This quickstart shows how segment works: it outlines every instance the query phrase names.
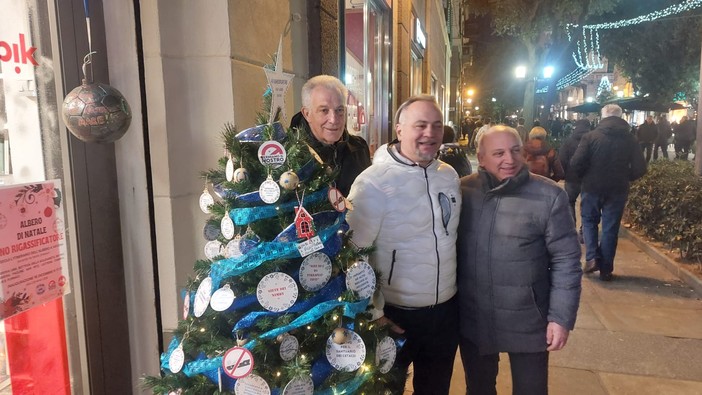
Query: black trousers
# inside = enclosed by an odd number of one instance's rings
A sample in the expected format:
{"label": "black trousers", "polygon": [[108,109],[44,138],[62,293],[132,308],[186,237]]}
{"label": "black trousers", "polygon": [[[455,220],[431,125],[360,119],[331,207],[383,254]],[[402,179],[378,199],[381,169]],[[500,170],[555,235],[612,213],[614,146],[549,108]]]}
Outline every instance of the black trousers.
{"label": "black trousers", "polygon": [[406,331],[403,335],[407,341],[397,354],[396,365],[402,374],[391,390],[393,394],[402,394],[404,390],[405,379],[409,365],[413,362],[413,386],[415,395],[448,395],[455,357],[458,345],[459,332],[458,323],[458,305],[456,295],[448,301],[435,306],[418,309],[404,309],[386,305],[384,309],[385,316]]}
{"label": "black trousers", "polygon": [[[477,346],[466,338],[461,337],[460,344],[460,349],[465,375],[468,395],[496,395],[496,380],[499,368],[499,354],[480,355]],[[549,353],[545,351],[534,353],[508,353],[511,369],[513,388],[513,395],[546,395],[548,391],[548,361]]]}

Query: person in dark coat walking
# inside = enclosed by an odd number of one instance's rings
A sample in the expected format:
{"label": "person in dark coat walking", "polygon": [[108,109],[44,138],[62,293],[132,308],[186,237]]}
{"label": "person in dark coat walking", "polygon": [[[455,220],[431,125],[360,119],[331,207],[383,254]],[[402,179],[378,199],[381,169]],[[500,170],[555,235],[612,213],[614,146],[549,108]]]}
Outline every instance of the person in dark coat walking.
{"label": "person in dark coat walking", "polygon": [[[583,136],[570,164],[582,180],[581,203],[581,216],[586,252],[586,263],[583,271],[588,273],[600,270],[600,280],[611,281],[620,223],[628,196],[630,182],[642,177],[646,172],[646,161],[635,137],[629,133],[629,124],[621,118],[622,109],[613,103],[602,107],[602,119],[595,129]],[[597,233],[602,220],[602,235],[600,240]]]}
{"label": "person in dark coat walking", "polygon": [[656,160],[658,159],[658,150],[660,149],[664,158],[669,160],[668,151],[669,140],[672,135],[671,125],[667,119],[666,115],[664,114],[660,116],[657,126],[658,133],[654,148],[653,155],[653,159]]}
{"label": "person in dark coat walking", "polygon": [[305,83],[302,89],[302,110],[292,118],[290,127],[303,129],[307,134],[309,146],[316,152],[324,163],[339,172],[336,182],[336,186],[344,196],[348,195],[351,186],[356,177],[364,170],[371,165],[370,153],[367,143],[362,137],[350,135],[346,129],[346,101],[348,92],[342,82],[333,76],[325,75],[320,75],[312,78]]}
{"label": "person in dark coat walking", "polygon": [[675,135],[674,139],[676,158],[679,159],[687,160],[692,143],[695,139],[696,135],[696,123],[694,120],[690,120],[687,116],[683,116],[680,121],[680,123],[674,130]]}
{"label": "person in dark coat walking", "polygon": [[458,174],[459,178],[468,175],[472,174],[472,168],[469,160],[465,152],[455,140],[455,134],[454,129],[450,126],[444,124],[444,131],[442,144],[438,152],[438,159],[452,166]]}
{"label": "person in dark coat walking", "polygon": [[653,144],[656,142],[658,133],[658,128],[654,121],[653,116],[649,115],[645,121],[645,122],[638,126],[636,133],[638,141],[643,152],[645,152],[647,162],[651,160]]}
{"label": "person in dark coat walking", "polygon": [[559,152],[559,160],[563,167],[565,174],[565,189],[568,196],[572,215],[575,223],[577,223],[576,213],[575,208],[576,202],[581,190],[581,181],[574,169],[570,165],[570,161],[578,146],[582,137],[591,130],[591,124],[586,118],[576,121],[571,135],[561,146]]}
{"label": "person in dark coat walking", "polygon": [[563,349],[575,324],[581,289],[580,248],[568,206],[568,198],[564,190],[551,180],[530,173],[525,164],[521,139],[516,129],[498,124],[485,131],[477,141],[479,166],[478,172],[461,179],[462,205],[457,238],[460,333],[460,352],[465,372],[468,394],[494,394],[500,352],[509,352],[514,394],[547,394],[549,352]]}

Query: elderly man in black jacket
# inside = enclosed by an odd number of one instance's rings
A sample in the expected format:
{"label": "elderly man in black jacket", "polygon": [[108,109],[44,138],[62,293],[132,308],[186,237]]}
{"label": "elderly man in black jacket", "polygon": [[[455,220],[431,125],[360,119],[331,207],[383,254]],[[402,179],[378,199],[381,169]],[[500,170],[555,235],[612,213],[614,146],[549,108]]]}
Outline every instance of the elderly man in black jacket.
{"label": "elderly man in black jacket", "polygon": [[461,179],[462,205],[457,244],[460,329],[461,333],[460,347],[469,395],[494,394],[500,352],[509,352],[514,394],[547,394],[549,352],[563,348],[575,323],[581,289],[580,248],[570,212],[567,194],[554,181],[530,173],[525,165],[521,139],[516,129],[498,124],[485,131],[477,140],[479,172]]}
{"label": "elderly man in black jacket", "polygon": [[340,80],[335,77],[327,75],[320,75],[312,78],[305,83],[302,89],[302,110],[292,118],[290,126],[303,129],[307,133],[309,146],[317,153],[322,161],[332,169],[340,171],[335,185],[345,196],[349,193],[351,185],[357,176],[371,164],[369,148],[363,137],[350,135],[346,129],[346,111],[347,89]]}
{"label": "elderly man in black jacket", "polygon": [[[601,108],[602,120],[595,129],[583,137],[570,163],[582,180],[581,201],[581,216],[586,252],[586,263],[583,271],[587,273],[599,270],[601,281],[611,281],[620,223],[627,200],[630,182],[642,177],[646,171],[646,161],[636,138],[629,133],[629,124],[621,118],[622,109],[613,103]],[[598,227],[602,220],[602,236],[598,241]]]}

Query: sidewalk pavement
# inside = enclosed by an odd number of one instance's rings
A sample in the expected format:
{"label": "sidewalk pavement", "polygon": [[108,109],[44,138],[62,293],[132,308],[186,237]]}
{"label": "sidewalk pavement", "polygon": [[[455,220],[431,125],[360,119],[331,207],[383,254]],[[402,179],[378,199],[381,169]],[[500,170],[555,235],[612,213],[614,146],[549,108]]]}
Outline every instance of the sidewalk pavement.
{"label": "sidewalk pavement", "polygon": [[[702,394],[702,296],[637,246],[628,238],[620,237],[615,262],[614,281],[601,283],[596,273],[583,275],[582,296],[575,330],[571,332],[567,346],[563,350],[550,353],[549,394],[590,395]],[[497,389],[498,394],[512,394],[508,355],[502,354]],[[456,357],[450,395],[465,395],[465,382],[459,356]]]}

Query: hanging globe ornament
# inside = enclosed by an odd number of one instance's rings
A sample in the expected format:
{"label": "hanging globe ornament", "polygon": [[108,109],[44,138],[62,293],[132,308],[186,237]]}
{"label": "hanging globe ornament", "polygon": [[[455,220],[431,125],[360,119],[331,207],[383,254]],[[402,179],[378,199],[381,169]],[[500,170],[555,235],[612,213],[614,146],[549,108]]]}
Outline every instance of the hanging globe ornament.
{"label": "hanging globe ornament", "polygon": [[[81,86],[75,88],[64,98],[62,111],[63,119],[66,126],[73,135],[84,142],[108,143],[113,142],[122,137],[126,132],[131,122],[132,115],[129,104],[118,90],[106,84],[88,82],[87,78],[83,78]],[[85,77],[85,67],[90,64],[93,51],[85,56],[83,68]]]}
{"label": "hanging globe ornament", "polygon": [[296,189],[299,183],[299,178],[295,172],[289,170],[283,173],[280,177],[279,182],[280,186],[287,190],[292,190]]}
{"label": "hanging globe ornament", "polygon": [[106,84],[100,83],[95,83],[87,77],[87,66],[92,64],[92,55],[96,53],[92,48],[90,17],[88,1],[84,1],[84,8],[86,19],[86,23],[89,52],[84,58],[82,67],[83,77],[81,86],[74,89],[65,97],[62,108],[62,117],[66,126],[73,135],[84,142],[110,143],[115,141],[124,135],[130,125],[132,116],[129,104],[118,90]]}

